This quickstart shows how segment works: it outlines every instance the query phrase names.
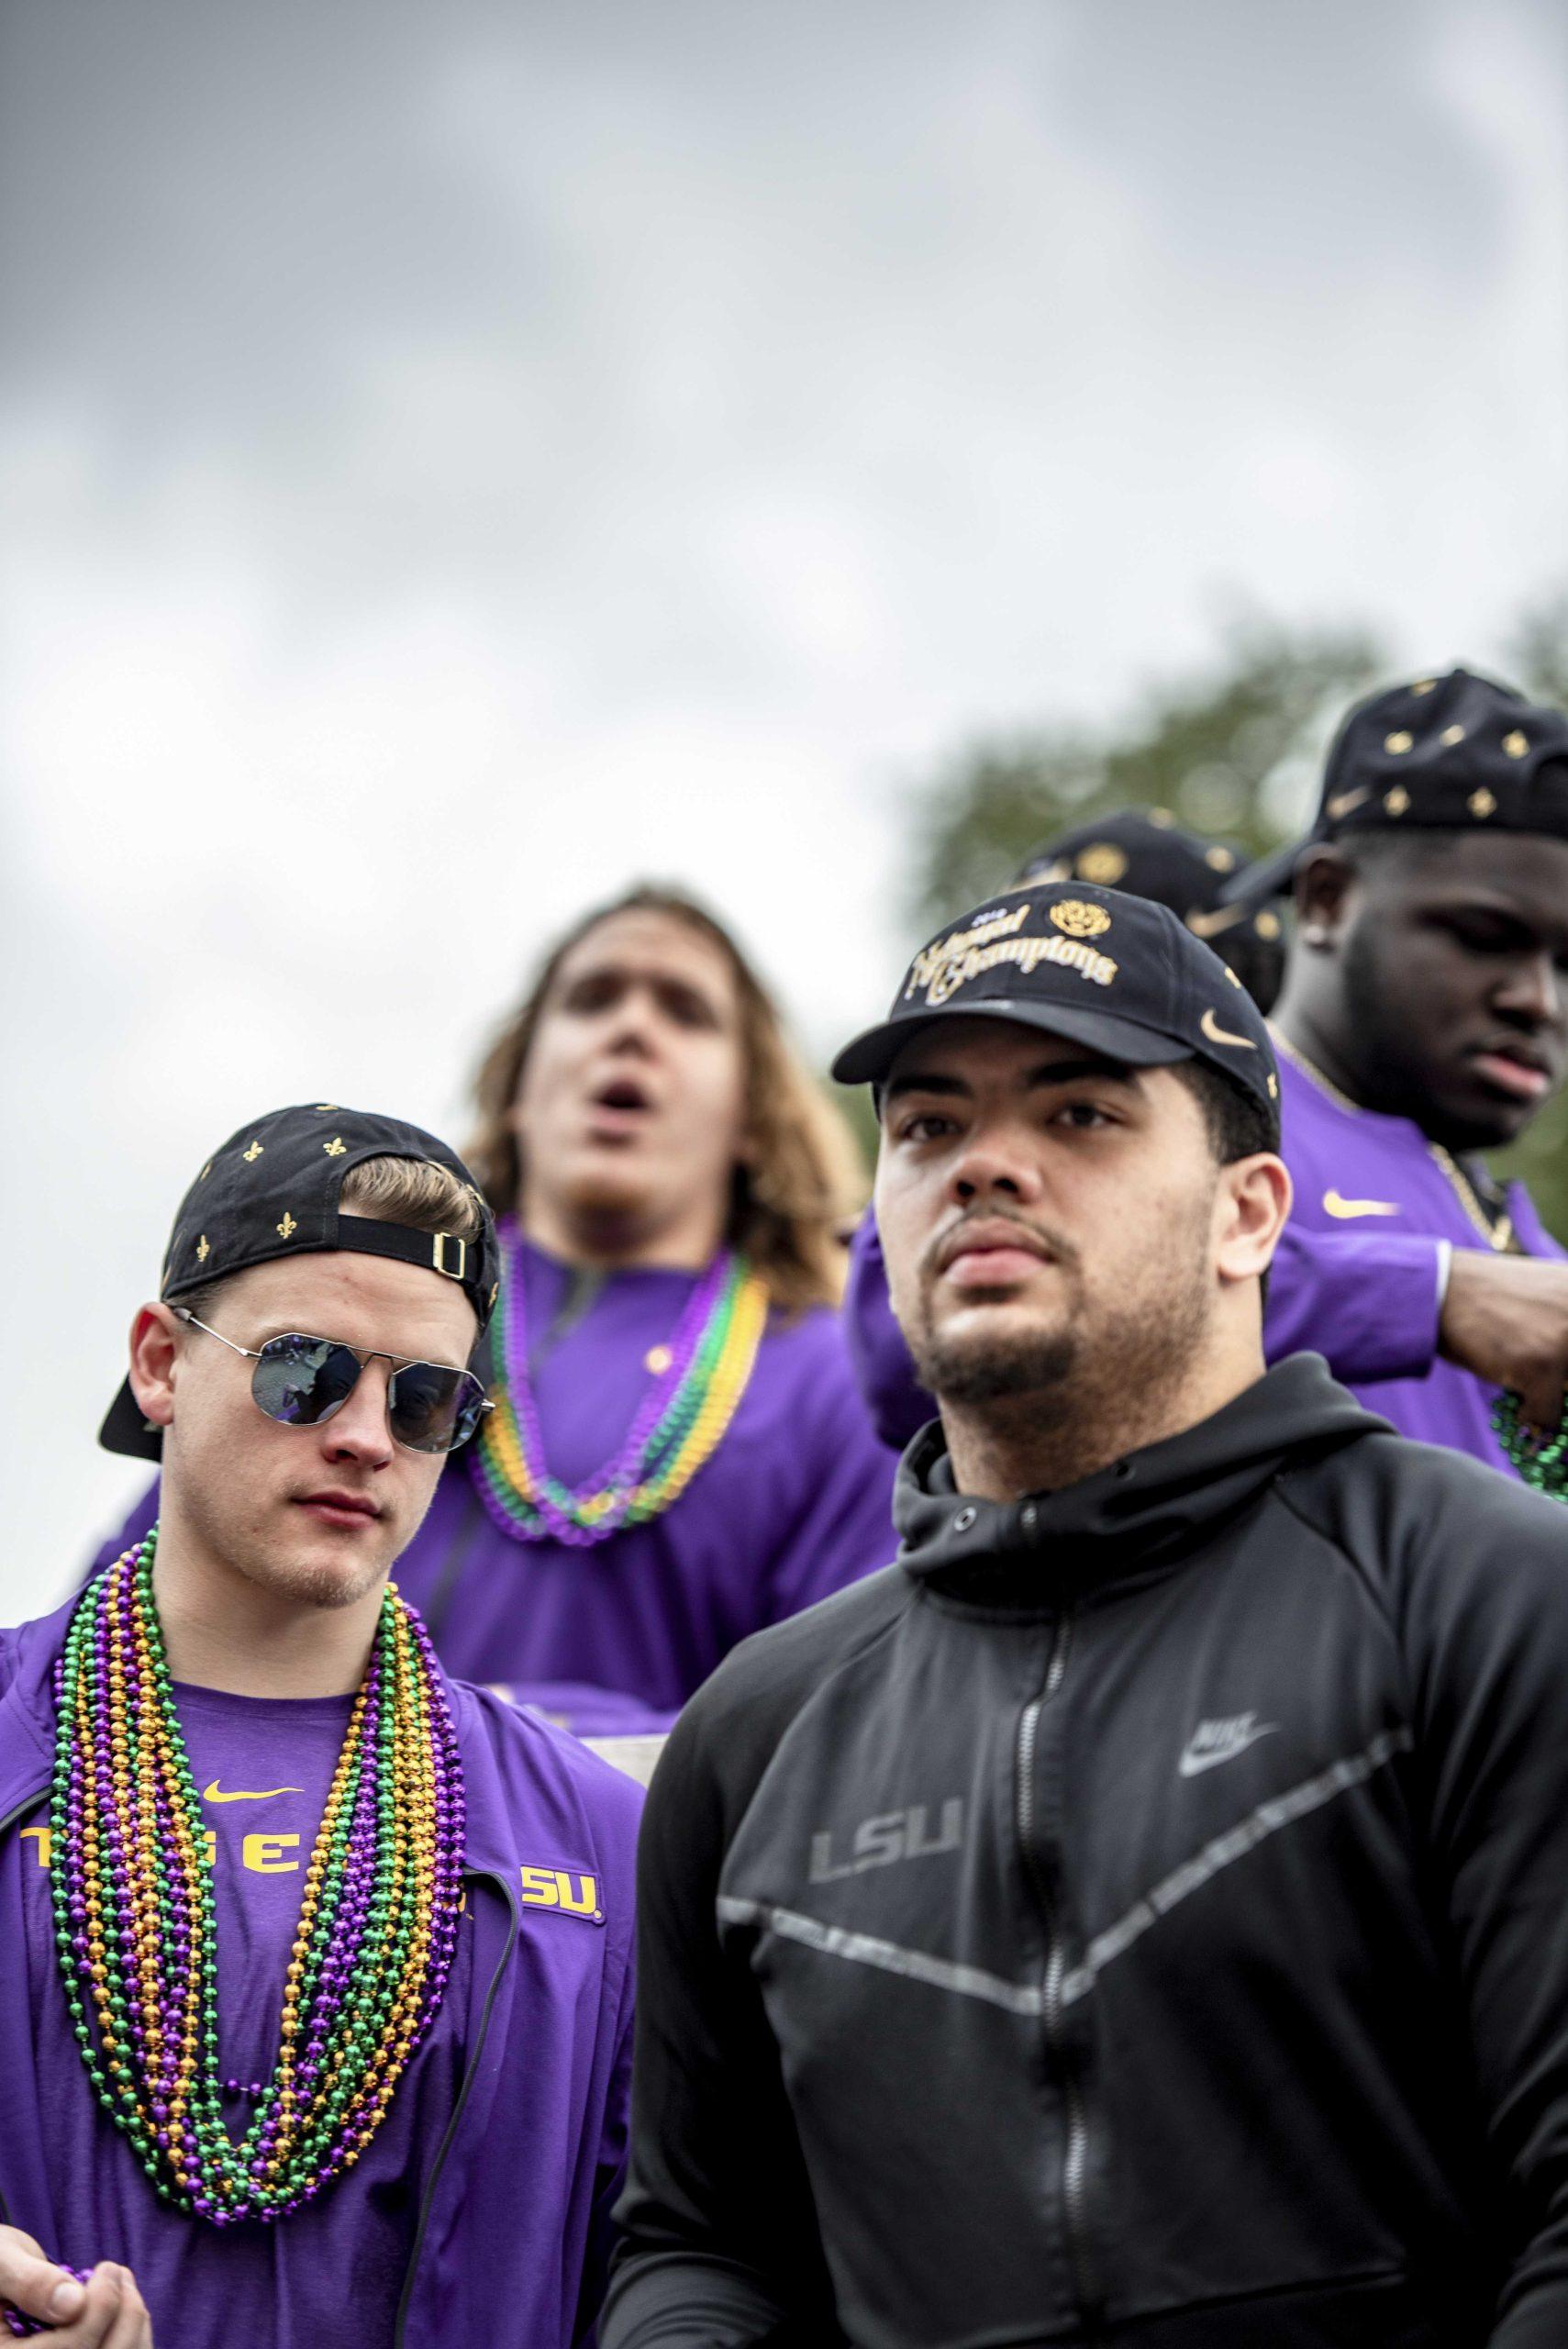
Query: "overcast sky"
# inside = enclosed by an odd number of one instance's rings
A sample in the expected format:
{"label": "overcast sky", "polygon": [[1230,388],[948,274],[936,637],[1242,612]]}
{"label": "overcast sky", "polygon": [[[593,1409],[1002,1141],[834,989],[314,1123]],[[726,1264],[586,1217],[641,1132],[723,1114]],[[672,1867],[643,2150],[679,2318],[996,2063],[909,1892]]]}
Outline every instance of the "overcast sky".
{"label": "overcast sky", "polygon": [[236,1123],[283,1100],[342,1099],[462,1130],[465,1078],[481,1039],[547,932],[584,901],[646,872],[695,883],[737,920],[819,1053],[882,1003],[904,959],[899,792],[971,733],[1055,715],[1095,719],[1212,647],[1218,611],[1240,596],[1297,619],[1368,618],[1410,662],[1496,662],[1516,607],[1568,568],[1568,14],[1556,0],[7,0],[0,17],[0,646],[7,1066],[6,1416],[11,1462],[0,1615],[50,1598],[139,1478],[92,1443],[180,1190]]}

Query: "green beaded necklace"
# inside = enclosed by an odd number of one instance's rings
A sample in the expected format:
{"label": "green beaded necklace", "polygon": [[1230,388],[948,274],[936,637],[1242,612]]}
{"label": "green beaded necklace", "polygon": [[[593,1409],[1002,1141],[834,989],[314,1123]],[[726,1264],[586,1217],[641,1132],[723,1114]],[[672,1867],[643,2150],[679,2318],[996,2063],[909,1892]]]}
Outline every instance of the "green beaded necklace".
{"label": "green beaded necklace", "polygon": [[1568,1501],[1568,1410],[1553,1436],[1539,1440],[1520,1422],[1518,1397],[1504,1392],[1493,1406],[1492,1424],[1509,1460],[1524,1482],[1533,1489],[1554,1500]]}

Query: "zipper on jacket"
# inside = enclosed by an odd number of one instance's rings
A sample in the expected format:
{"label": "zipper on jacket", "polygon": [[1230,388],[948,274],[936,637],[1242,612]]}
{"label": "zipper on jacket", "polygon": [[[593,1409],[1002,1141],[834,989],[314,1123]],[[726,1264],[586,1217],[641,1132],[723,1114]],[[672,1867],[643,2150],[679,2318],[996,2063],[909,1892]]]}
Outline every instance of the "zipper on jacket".
{"label": "zipper on jacket", "polygon": [[1042,1687],[1020,1713],[1016,1748],[1016,1826],[1026,1875],[1034,1891],[1047,1929],[1047,1959],[1042,1992],[1042,2030],[1050,2069],[1062,2092],[1065,2120],[1065,2142],[1062,2165],[1062,2198],[1068,2257],[1082,2321],[1092,2327],[1097,2320],[1101,2299],[1090,2246],[1087,2216],[1088,2126],[1083,2087],[1066,2051],[1062,2031],[1062,1988],[1068,1956],[1053,1876],[1060,1874],[1059,1863],[1049,1865],[1040,1842],[1035,1797],[1035,1771],[1041,1713],[1059,1689],[1065,1673],[1072,1633],[1072,1613],[1065,1610],[1056,1620]]}
{"label": "zipper on jacket", "polygon": [[394,2349],[403,2349],[417,2266],[437,2188],[477,2073],[486,2040],[495,1997],[515,1945],[520,1916],[508,1881],[492,1871],[479,1871],[470,1881],[489,1883],[499,1888],[508,1909],[508,1924],[505,1944],[487,1989],[474,2045],[423,2195],[395,2324]]}

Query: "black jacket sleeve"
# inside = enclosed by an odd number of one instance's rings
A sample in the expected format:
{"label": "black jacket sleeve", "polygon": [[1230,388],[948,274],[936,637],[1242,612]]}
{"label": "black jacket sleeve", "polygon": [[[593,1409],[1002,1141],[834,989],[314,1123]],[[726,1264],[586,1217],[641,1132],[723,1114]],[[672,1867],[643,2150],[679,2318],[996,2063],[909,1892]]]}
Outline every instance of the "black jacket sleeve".
{"label": "black jacket sleeve", "polygon": [[1438,1919],[1467,2017],[1490,2208],[1503,2277],[1489,2349],[1560,2349],[1568,2340],[1568,1514],[1498,1477],[1478,1509],[1443,1510],[1442,1479],[1433,1478],[1432,1517],[1407,1569],[1405,1641]]}
{"label": "black jacket sleeve", "polygon": [[802,2157],[757,1987],[743,1959],[728,1959],[719,1940],[716,1906],[722,1859],[738,1798],[719,1787],[707,1747],[724,1748],[727,1765],[737,1758],[721,1722],[710,1724],[701,1698],[676,1727],[657,1768],[643,1820],[639,1865],[639,1984],[629,2182],[617,2214],[623,2232],[600,2333],[603,2349],[828,2349],[839,2339]]}

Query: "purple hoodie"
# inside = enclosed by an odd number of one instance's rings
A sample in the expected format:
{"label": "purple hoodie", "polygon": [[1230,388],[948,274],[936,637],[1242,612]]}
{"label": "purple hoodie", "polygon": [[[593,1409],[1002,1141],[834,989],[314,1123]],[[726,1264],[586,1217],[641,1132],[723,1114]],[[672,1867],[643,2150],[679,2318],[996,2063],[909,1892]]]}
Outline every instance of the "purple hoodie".
{"label": "purple hoodie", "polygon": [[[1439,1358],[1440,1242],[1473,1250],[1485,1245],[1419,1130],[1410,1121],[1340,1105],[1281,1055],[1283,1151],[1296,1189],[1293,1210],[1272,1268],[1264,1326],[1265,1353],[1271,1364],[1300,1350],[1322,1353],[1334,1375],[1407,1437],[1452,1448],[1514,1474],[1489,1424],[1493,1394],[1475,1376]],[[919,1385],[891,1308],[879,1234],[870,1210],[854,1234],[844,1309],[851,1360],[883,1441],[902,1446],[935,1414],[935,1402]],[[1529,1255],[1561,1259],[1565,1252],[1544,1229],[1523,1186],[1511,1185],[1507,1198],[1520,1245]]]}
{"label": "purple hoodie", "polygon": [[[266,2233],[275,2257],[235,2258],[238,2242],[157,2203],[150,2184],[132,2177],[120,2202],[135,2218],[136,2245],[87,2238],[115,2202],[101,2176],[72,2196],[65,2141],[81,2120],[73,2099],[93,2095],[74,2046],[57,2048],[63,2076],[39,2076],[31,1998],[48,1988],[29,1979],[26,1919],[38,1898],[38,1819],[54,1765],[53,1669],[70,1608],[0,1636],[0,1893],[6,1922],[0,1986],[0,2219],[36,2235],[49,2255],[76,2265],[117,2258],[136,2269],[162,2349],[207,2349],[229,2339],[267,2343],[269,2349],[311,2349],[320,2332],[289,2290],[290,2263],[337,2277],[345,2303],[385,2313],[346,2335],[372,2349],[462,2340],[552,2349],[592,2340],[625,2152],[630,2044],[632,1907],[639,1788],[568,1737],[477,1688],[449,1682],[467,1787],[466,1912],[473,1932],[426,2050],[431,2079],[410,2073],[360,2165]],[[101,2112],[103,2170],[135,2158]],[[384,2258],[389,2239],[404,2253],[402,2275],[365,2279],[366,2258]],[[399,2143],[397,2102],[419,2099],[420,2141]],[[406,2221],[389,2232],[383,2209],[402,2191]],[[260,1855],[286,1858],[286,1840],[267,1837]]]}

